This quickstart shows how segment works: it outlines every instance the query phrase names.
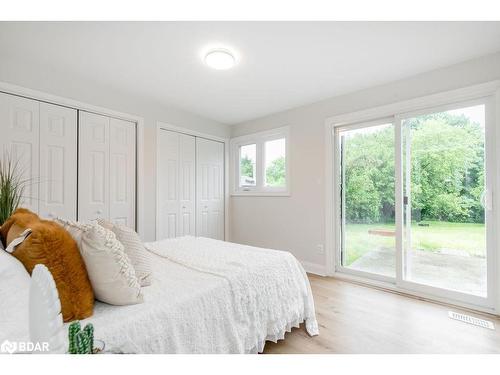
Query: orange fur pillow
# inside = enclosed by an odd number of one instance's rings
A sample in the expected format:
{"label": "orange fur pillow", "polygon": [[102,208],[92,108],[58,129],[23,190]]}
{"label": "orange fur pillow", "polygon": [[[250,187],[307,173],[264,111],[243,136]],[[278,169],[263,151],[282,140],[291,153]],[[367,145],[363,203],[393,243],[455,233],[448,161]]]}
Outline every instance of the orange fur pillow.
{"label": "orange fur pillow", "polygon": [[22,263],[30,274],[36,264],[44,264],[51,272],[58,290],[63,318],[65,322],[84,319],[92,315],[93,311],[94,297],[93,292],[84,263],[76,243],[68,232],[58,224],[52,221],[42,220],[35,214],[25,209],[18,209],[4,224],[0,229],[0,233],[6,246],[14,239],[18,237],[25,229],[30,228],[33,232],[21,244],[16,247],[12,254]]}
{"label": "orange fur pillow", "polygon": [[29,224],[33,222],[40,221],[40,218],[34,213],[24,208],[18,208],[7,220],[0,228],[0,234],[5,248],[16,238],[20,236],[23,231],[27,228]]}

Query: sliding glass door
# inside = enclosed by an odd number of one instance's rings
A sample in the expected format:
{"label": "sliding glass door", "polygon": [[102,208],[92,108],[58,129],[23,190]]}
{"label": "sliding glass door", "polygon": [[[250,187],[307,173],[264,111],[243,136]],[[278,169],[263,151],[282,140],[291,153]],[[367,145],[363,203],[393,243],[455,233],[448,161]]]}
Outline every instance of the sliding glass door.
{"label": "sliding glass door", "polygon": [[396,266],[395,261],[396,248],[395,239],[395,211],[394,200],[395,178],[394,159],[395,139],[394,125],[390,123],[364,124],[354,129],[348,129],[340,133],[342,192],[341,208],[342,212],[342,245],[341,262],[343,266],[349,269],[390,277],[395,277]]}
{"label": "sliding glass door", "polygon": [[444,111],[429,113],[402,119],[404,160],[404,276],[405,280],[418,284],[481,297],[487,297],[487,205],[491,201],[488,197],[486,165],[488,161],[485,145],[485,104]]}
{"label": "sliding glass door", "polygon": [[336,130],[338,193],[339,201],[338,210],[339,260],[336,267],[339,271],[390,282],[404,289],[464,303],[482,306],[492,306],[493,236],[492,175],[495,152],[488,136],[493,133],[488,120],[488,100],[479,101],[406,115],[397,115],[381,121],[342,127]]}

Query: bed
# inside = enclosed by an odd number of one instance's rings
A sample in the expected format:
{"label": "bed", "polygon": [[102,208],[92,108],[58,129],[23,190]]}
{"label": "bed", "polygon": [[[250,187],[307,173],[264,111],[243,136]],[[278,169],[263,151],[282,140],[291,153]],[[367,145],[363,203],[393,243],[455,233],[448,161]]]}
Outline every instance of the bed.
{"label": "bed", "polygon": [[315,315],[313,299],[307,275],[296,258],[288,252],[258,248],[199,237],[181,237],[144,244],[153,257],[154,277],[152,285],[143,288],[144,304],[124,306],[114,306],[96,302],[94,315],[81,323],[92,322],[95,329],[95,337],[105,342],[107,352],[118,353],[253,353],[262,352],[266,341],[276,341],[284,338],[285,333],[303,322],[309,335],[318,335],[318,327]]}

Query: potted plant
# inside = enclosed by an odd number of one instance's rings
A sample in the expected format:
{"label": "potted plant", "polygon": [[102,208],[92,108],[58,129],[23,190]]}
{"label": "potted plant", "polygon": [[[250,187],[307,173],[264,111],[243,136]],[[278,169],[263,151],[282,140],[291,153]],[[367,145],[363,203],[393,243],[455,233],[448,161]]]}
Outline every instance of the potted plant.
{"label": "potted plant", "polygon": [[12,158],[9,153],[4,153],[3,157],[0,161],[0,227],[7,220],[18,207],[21,202],[27,181],[22,179],[22,172],[19,163]]}

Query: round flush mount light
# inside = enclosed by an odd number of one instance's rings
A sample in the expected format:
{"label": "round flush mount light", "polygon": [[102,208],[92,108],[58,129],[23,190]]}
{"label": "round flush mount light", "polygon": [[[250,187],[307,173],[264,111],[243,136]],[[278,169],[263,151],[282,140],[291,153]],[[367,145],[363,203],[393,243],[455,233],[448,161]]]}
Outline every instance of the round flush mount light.
{"label": "round flush mount light", "polygon": [[210,51],[205,55],[204,60],[205,64],[210,67],[217,70],[226,70],[230,69],[235,66],[236,62],[235,58],[231,52],[225,49],[215,49]]}

